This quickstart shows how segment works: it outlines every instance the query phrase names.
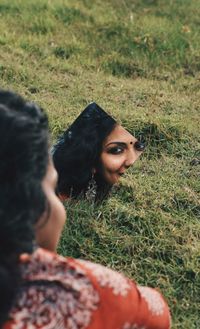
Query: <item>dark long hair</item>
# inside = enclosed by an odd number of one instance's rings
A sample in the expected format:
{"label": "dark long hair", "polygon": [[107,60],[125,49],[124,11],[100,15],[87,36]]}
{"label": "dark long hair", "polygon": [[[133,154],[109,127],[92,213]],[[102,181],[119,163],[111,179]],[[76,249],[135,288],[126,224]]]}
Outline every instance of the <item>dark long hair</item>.
{"label": "dark long hair", "polygon": [[46,173],[48,161],[48,126],[47,117],[37,105],[25,101],[17,94],[7,91],[0,90],[0,328],[7,319],[11,307],[17,293],[21,280],[20,270],[18,265],[19,261],[19,257],[21,253],[31,253],[33,250],[33,242],[35,237],[34,228],[37,221],[45,211],[47,202],[41,184],[41,182]]}
{"label": "dark long hair", "polygon": [[[93,168],[99,167],[99,161],[102,150],[102,145],[105,138],[109,135],[116,125],[116,121],[99,106],[95,103],[90,103],[69,128],[65,131],[53,148],[52,152],[54,164],[58,174],[58,193],[66,195],[75,198],[80,197],[80,195],[85,195],[88,187],[88,183],[91,179],[93,174]],[[110,187],[105,181],[99,171],[94,175],[97,185],[97,194],[96,199],[99,199],[106,195]]]}

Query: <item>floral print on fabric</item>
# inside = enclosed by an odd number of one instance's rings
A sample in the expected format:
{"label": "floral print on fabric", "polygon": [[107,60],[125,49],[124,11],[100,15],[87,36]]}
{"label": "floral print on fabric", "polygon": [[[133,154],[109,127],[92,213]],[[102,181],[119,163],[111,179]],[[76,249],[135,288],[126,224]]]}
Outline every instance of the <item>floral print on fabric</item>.
{"label": "floral print on fabric", "polygon": [[81,260],[80,262],[84,264],[86,268],[89,268],[92,272],[93,276],[94,275],[101,287],[105,287],[110,288],[113,290],[113,294],[116,295],[126,296],[131,288],[131,286],[128,279],[127,279],[121,274],[105,267],[101,265],[97,265],[97,264],[86,261]]}
{"label": "floral print on fabric", "polygon": [[170,318],[169,309],[159,293],[152,289],[138,286],[120,274],[102,266],[85,261],[77,260],[70,258],[65,258],[43,249],[38,248],[31,255],[25,254],[20,256],[20,267],[22,275],[22,285],[12,308],[9,314],[9,320],[4,324],[2,329],[156,329],[170,329]]}
{"label": "floral print on fabric", "polygon": [[[57,328],[82,329],[88,327],[91,320],[92,314],[97,308],[99,300],[98,293],[94,290],[93,286],[82,269],[77,266],[76,268],[68,263],[62,261],[62,258],[56,257],[52,263],[52,256],[47,253],[40,254],[40,250],[33,255],[32,261],[22,265],[23,278],[29,282],[27,287],[23,287],[19,295],[18,302],[12,310],[10,315],[15,319],[15,323],[10,327],[13,329],[36,329],[34,328],[51,329]],[[48,275],[48,281],[45,280]]]}
{"label": "floral print on fabric", "polygon": [[[20,300],[16,307],[12,310],[11,317],[13,316],[15,320],[11,327],[13,329],[25,329],[23,328],[32,329],[39,328],[48,329],[57,328],[57,324],[59,325],[60,329],[64,328],[63,316],[61,310],[60,305],[55,304],[55,298],[57,297],[57,293],[59,293],[60,304],[62,304],[63,300],[62,292],[58,289],[33,286],[31,288],[25,291],[19,296]],[[37,290],[37,294],[35,294],[36,288]]]}
{"label": "floral print on fabric", "polygon": [[146,327],[142,326],[143,327],[136,325],[138,324],[135,324],[125,323],[123,327],[121,328],[124,329],[146,329]]}
{"label": "floral print on fabric", "polygon": [[[97,301],[95,295],[93,296],[88,295],[88,307],[83,307],[84,300],[81,295],[77,296],[76,292],[70,291],[63,291],[62,287],[58,287],[32,286],[31,288],[23,292],[18,303],[12,313],[16,313],[15,320],[16,324],[12,326],[12,329],[37,328],[49,329],[54,328],[59,324],[60,328],[67,328],[71,329],[86,328],[90,323],[92,311],[96,308],[95,305]],[[34,293],[37,289],[37,294]]]}
{"label": "floral print on fabric", "polygon": [[151,288],[146,287],[138,286],[138,290],[140,291],[141,295],[146,301],[149,309],[152,314],[152,315],[161,316],[164,312],[165,303],[164,302],[159,293]]}

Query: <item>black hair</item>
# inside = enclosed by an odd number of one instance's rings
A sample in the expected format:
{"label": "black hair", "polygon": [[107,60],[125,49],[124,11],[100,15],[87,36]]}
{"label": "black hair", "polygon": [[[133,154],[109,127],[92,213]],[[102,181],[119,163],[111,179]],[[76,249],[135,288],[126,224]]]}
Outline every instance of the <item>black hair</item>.
{"label": "black hair", "polygon": [[34,104],[26,101],[21,97],[13,92],[0,90],[0,192],[0,327],[8,319],[8,315],[16,296],[22,280],[19,267],[19,256],[23,253],[32,253],[34,246],[35,233],[34,229],[37,221],[46,210],[47,202],[41,183],[46,173],[48,162],[48,124],[47,117],[41,108]]}
{"label": "black hair", "polygon": [[[93,169],[99,166],[99,160],[102,149],[103,142],[116,126],[117,122],[99,106],[95,103],[90,103],[74,122],[63,134],[53,148],[52,152],[54,164],[58,174],[58,193],[74,198],[77,198],[86,194],[89,182],[93,176]],[[97,186],[96,200],[103,198],[108,192],[111,186],[103,179],[100,172],[97,172],[94,176]]]}

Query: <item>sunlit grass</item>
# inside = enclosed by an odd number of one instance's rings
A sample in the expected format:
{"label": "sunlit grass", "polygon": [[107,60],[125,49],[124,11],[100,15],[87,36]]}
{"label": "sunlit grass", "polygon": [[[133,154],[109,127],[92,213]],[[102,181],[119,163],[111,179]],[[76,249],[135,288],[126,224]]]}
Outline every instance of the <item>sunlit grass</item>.
{"label": "sunlit grass", "polygon": [[59,248],[60,254],[81,257],[105,264],[125,273],[140,283],[159,287],[168,300],[172,312],[174,329],[199,329],[200,289],[200,251],[199,156],[200,142],[199,138],[200,114],[199,102],[200,94],[199,84],[200,74],[200,27],[199,22],[200,8],[196,0],[179,0],[175,1],[155,0],[95,1],[85,0],[81,1],[65,0],[48,1],[2,0],[0,4],[0,69],[1,87],[12,89],[37,102],[48,111],[53,141],[68,126],[89,102],[96,101],[137,137],[146,139],[148,146],[143,156],[127,173],[109,199],[102,204],[94,207],[82,201],[66,204],[67,214],[67,222]]}

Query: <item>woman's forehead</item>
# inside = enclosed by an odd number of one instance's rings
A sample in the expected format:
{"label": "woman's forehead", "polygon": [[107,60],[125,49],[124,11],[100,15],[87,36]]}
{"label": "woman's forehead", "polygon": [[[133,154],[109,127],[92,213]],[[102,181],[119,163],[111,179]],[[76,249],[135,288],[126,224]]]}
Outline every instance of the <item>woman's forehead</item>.
{"label": "woman's forehead", "polygon": [[122,142],[126,143],[131,142],[135,140],[135,137],[128,132],[125,128],[120,125],[116,125],[114,129],[112,131],[106,138],[104,142],[104,146],[105,145],[112,142]]}

